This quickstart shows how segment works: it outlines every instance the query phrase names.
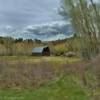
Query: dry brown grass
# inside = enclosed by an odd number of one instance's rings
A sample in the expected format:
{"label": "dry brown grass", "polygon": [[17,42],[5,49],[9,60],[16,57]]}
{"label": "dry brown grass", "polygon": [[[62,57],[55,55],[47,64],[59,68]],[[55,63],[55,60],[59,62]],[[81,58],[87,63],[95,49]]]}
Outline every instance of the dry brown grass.
{"label": "dry brown grass", "polygon": [[47,62],[40,62],[39,64],[35,63],[33,64],[18,62],[16,65],[12,65],[6,62],[0,62],[0,69],[1,67],[0,74],[0,87],[3,88],[30,88],[30,87],[32,88],[37,87],[41,85],[48,80],[52,79],[55,75],[55,73],[53,67]]}
{"label": "dry brown grass", "polygon": [[100,56],[98,56],[98,57],[90,61],[80,61],[72,63],[66,64],[68,63],[63,63],[57,64],[60,62],[54,63],[48,60],[47,61],[43,61],[44,59],[40,61],[36,62],[34,62],[34,61],[30,63],[31,62],[22,61],[18,61],[15,63],[9,63],[9,61],[5,61],[4,59],[0,61],[0,88],[6,88],[4,89],[10,88],[19,89],[30,88],[32,89],[40,87],[42,85],[50,80],[55,79],[59,74],[63,74],[71,76],[71,77],[75,79],[73,80],[84,87],[86,87],[91,94],[91,97],[96,98],[96,99],[93,100],[100,100],[98,99],[100,95]]}

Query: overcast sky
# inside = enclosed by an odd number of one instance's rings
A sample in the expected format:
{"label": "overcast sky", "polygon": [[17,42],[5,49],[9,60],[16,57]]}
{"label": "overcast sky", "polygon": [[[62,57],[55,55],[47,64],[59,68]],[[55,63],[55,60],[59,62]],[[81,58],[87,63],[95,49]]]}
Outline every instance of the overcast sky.
{"label": "overcast sky", "polygon": [[[18,32],[23,33],[23,30],[25,30],[31,26],[36,25],[42,25],[48,23],[48,24],[52,24],[56,22],[58,23],[62,23],[63,19],[58,13],[58,9],[60,5],[60,3],[59,5],[60,0],[0,0],[0,36],[5,36],[10,35],[11,37],[13,33],[14,34],[18,35],[20,33]],[[100,0],[96,0],[94,1],[98,1]]]}
{"label": "overcast sky", "polygon": [[26,25],[37,24],[49,22],[53,21],[57,21],[61,20],[61,16],[58,16],[60,15],[56,13],[58,13],[57,10],[57,9],[59,5],[59,0],[0,0],[0,26],[5,26],[3,25],[12,26],[21,26]]}
{"label": "overcast sky", "polygon": [[[58,14],[57,10],[59,6],[59,1],[61,0],[0,0],[0,26],[5,26],[3,25],[12,26],[21,26],[26,25],[37,24],[49,22],[62,20],[61,16]],[[100,1],[98,0],[93,0],[96,1]]]}

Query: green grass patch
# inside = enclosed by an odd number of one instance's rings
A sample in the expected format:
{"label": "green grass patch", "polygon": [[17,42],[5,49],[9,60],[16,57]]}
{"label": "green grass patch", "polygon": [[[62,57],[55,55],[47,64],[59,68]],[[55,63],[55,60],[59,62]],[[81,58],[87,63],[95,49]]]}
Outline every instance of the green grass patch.
{"label": "green grass patch", "polygon": [[80,58],[76,57],[59,57],[61,56],[57,57],[59,56],[55,57],[57,56],[44,57],[40,56],[41,57],[29,56],[0,56],[0,60],[7,61],[11,61],[9,62],[13,61],[17,62],[18,61],[22,62],[20,61],[33,62],[37,62],[44,61],[57,62],[59,63],[60,62],[64,63],[67,62],[71,63],[76,62],[82,60]]}
{"label": "green grass patch", "polygon": [[87,95],[86,90],[85,90],[70,77],[72,76],[59,76],[61,77],[54,79],[56,80],[51,81],[45,85],[35,90],[0,90],[0,100],[89,100],[89,99]]}

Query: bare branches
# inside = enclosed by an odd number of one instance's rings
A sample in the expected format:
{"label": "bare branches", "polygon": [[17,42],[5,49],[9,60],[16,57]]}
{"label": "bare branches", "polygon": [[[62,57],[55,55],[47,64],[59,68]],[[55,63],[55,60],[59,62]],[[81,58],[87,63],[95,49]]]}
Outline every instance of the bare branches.
{"label": "bare branches", "polygon": [[90,58],[98,53],[99,50],[98,45],[98,41],[100,30],[100,25],[99,21],[100,23],[99,11],[97,9],[96,4],[92,1],[94,0],[90,0],[90,5],[87,0],[64,0],[64,7],[65,5],[64,9],[68,9],[67,8],[69,9],[65,11],[68,11],[68,13],[72,20],[72,24],[77,34],[78,33],[82,38],[82,50],[83,54],[85,51],[85,55],[89,56],[87,57]]}

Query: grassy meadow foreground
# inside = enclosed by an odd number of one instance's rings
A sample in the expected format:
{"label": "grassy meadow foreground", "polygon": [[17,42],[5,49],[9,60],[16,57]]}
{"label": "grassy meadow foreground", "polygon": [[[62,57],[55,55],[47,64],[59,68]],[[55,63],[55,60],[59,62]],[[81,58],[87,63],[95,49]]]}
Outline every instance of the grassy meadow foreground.
{"label": "grassy meadow foreground", "polygon": [[[0,100],[93,100],[99,100],[100,98],[100,75],[99,60],[98,60],[100,57],[97,57],[99,58],[93,60],[93,62],[89,61],[82,61],[80,58],[76,57],[54,57],[56,56],[50,57],[44,57],[16,56],[1,56],[0,59]],[[95,65],[96,67],[93,66]]]}
{"label": "grassy meadow foreground", "polygon": [[[17,40],[8,37],[6,38],[2,38],[1,36],[0,41],[0,100],[100,100],[100,56],[95,57],[97,58],[93,58],[90,60],[82,59],[80,52],[82,51],[79,37],[74,37],[67,39],[48,42],[42,42],[38,40],[32,41],[34,40],[29,40],[15,39]],[[47,45],[50,47],[51,55],[50,57],[44,57],[40,56],[36,57],[37,56],[32,56],[32,48],[40,46],[45,46],[43,45]],[[68,57],[66,54],[68,53],[68,52],[72,52],[76,55]],[[83,55],[85,52],[85,56],[89,54],[87,53],[86,52],[87,48],[84,53],[84,51],[83,50]]]}

